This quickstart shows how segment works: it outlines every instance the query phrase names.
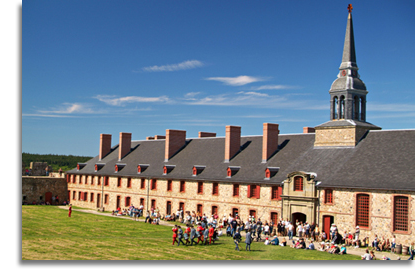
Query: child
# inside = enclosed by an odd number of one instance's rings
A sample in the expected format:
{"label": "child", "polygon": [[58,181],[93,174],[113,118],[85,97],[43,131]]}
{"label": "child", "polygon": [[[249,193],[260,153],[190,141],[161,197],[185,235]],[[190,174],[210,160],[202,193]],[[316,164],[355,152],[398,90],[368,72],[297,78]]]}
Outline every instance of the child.
{"label": "child", "polygon": [[267,236],[264,243],[265,245],[269,245],[270,241],[269,243],[269,240]]}
{"label": "child", "polygon": [[236,250],[240,251],[239,246],[238,246],[240,241],[241,241],[242,238],[239,232],[239,228],[234,235],[234,242],[236,246],[235,249]]}

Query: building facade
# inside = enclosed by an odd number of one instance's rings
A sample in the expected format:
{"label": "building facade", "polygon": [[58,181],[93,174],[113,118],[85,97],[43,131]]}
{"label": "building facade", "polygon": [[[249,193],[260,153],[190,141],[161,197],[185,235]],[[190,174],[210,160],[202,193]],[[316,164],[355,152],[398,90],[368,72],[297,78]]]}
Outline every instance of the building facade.
{"label": "building facade", "polygon": [[155,206],[164,214],[174,213],[179,209],[209,214],[217,213],[220,217],[231,214],[238,214],[244,221],[250,215],[265,221],[289,220],[316,223],[326,232],[332,223],[336,223],[340,232],[353,232],[356,226],[360,227],[362,236],[373,238],[375,234],[389,239],[396,235],[398,242],[407,245],[415,240],[415,130],[386,131],[366,121],[366,99],[368,92],[358,73],[353,31],[352,15],[349,10],[342,60],[337,78],[330,88],[330,120],[313,128],[306,126],[301,134],[280,134],[278,123],[264,123],[262,136],[241,136],[241,126],[226,126],[226,137],[216,137],[215,133],[200,132],[198,138],[186,138],[186,131],[168,129],[163,136],[150,137],[142,141],[131,141],[131,133],[120,133],[118,145],[112,146],[110,134],[101,134],[99,155],[67,173],[68,195],[73,205],[88,208],[102,208],[109,210],[143,204],[146,211]]}

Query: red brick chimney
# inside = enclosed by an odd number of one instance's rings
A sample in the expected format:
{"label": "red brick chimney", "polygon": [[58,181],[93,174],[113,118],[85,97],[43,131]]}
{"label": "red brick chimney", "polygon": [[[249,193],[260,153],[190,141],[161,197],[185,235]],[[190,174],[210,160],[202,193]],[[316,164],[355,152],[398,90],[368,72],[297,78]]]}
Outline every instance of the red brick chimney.
{"label": "red brick chimney", "polygon": [[315,133],[315,128],[311,127],[303,127],[303,133]]}
{"label": "red brick chimney", "polygon": [[226,126],[225,148],[225,162],[229,162],[230,159],[235,156],[236,153],[240,150],[241,138],[241,127],[237,126]]}
{"label": "red brick chimney", "polygon": [[159,140],[167,138],[165,137],[167,136],[159,135],[155,135],[154,138],[154,140]]}
{"label": "red brick chimney", "polygon": [[100,134],[100,141],[99,156],[99,160],[102,160],[111,150],[111,139],[112,135],[110,134]]}
{"label": "red brick chimney", "polygon": [[119,147],[119,151],[118,160],[121,160],[124,156],[130,152],[131,148],[131,138],[132,134],[130,133],[124,133],[120,132]]}
{"label": "red brick chimney", "polygon": [[271,155],[275,153],[278,148],[278,144],[279,126],[278,124],[267,123],[263,123],[263,134],[262,155],[262,162],[265,163],[271,156]]}
{"label": "red brick chimney", "polygon": [[199,133],[199,138],[210,137],[216,137],[216,133],[208,132],[199,132],[198,135]]}
{"label": "red brick chimney", "polygon": [[165,152],[165,161],[167,161],[176,153],[186,144],[186,131],[180,130],[173,130],[167,129],[166,131]]}

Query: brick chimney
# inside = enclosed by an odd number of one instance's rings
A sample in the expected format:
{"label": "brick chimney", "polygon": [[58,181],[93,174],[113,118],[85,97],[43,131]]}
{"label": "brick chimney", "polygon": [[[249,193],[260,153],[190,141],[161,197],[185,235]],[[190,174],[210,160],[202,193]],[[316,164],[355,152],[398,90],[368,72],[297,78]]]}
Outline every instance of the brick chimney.
{"label": "brick chimney", "polygon": [[263,163],[267,162],[270,157],[275,153],[278,148],[278,144],[279,126],[278,124],[267,123],[263,123],[263,134],[262,155],[262,163]]}
{"label": "brick chimney", "polygon": [[237,126],[226,126],[225,148],[225,162],[229,162],[230,159],[235,156],[236,153],[240,150],[241,142],[241,127]]}
{"label": "brick chimney", "polygon": [[118,160],[121,160],[124,156],[130,152],[131,148],[131,138],[132,134],[130,133],[126,133],[120,132],[119,147],[119,151]]}
{"label": "brick chimney", "polygon": [[160,135],[155,135],[154,138],[154,140],[161,140],[166,138],[166,136]]}
{"label": "brick chimney", "polygon": [[315,128],[311,127],[303,127],[303,133],[315,133]]}
{"label": "brick chimney", "polygon": [[100,134],[100,141],[99,156],[99,160],[102,160],[111,150],[111,139],[112,135],[110,134]]}
{"label": "brick chimney", "polygon": [[198,135],[199,133],[199,138],[210,137],[216,137],[216,133],[208,132],[199,132]]}
{"label": "brick chimney", "polygon": [[165,152],[165,162],[167,161],[183,147],[186,143],[186,131],[180,130],[173,130],[167,129],[166,131]]}

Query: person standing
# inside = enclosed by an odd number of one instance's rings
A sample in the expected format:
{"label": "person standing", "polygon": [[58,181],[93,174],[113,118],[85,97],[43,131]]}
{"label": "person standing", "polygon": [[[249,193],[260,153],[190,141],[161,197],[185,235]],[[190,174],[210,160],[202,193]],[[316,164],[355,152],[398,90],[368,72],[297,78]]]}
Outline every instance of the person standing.
{"label": "person standing", "polygon": [[246,247],[246,251],[249,251],[247,250],[251,251],[251,248],[250,248],[252,241],[251,231],[248,231],[246,234],[246,241],[245,239]]}
{"label": "person standing", "polygon": [[234,235],[233,237],[235,245],[236,245],[235,250],[236,250],[240,251],[239,246],[239,242],[240,242],[242,237],[241,236],[239,232],[239,230],[237,230]]}
{"label": "person standing", "polygon": [[209,229],[209,244],[213,243],[212,242],[212,241],[214,234],[215,230],[213,226],[211,225]]}
{"label": "person standing", "polygon": [[71,217],[72,209],[72,204],[69,205],[69,210],[68,217]]}
{"label": "person standing", "polygon": [[172,227],[173,235],[173,241],[172,245],[176,244],[174,243],[179,241],[177,241],[177,234],[178,230],[177,225],[174,225],[173,229]]}
{"label": "person standing", "polygon": [[181,242],[184,246],[186,244],[182,241],[183,237],[183,229],[182,231],[181,226],[178,226],[178,246],[179,246]]}
{"label": "person standing", "polygon": [[195,241],[194,240],[196,236],[196,230],[192,224],[191,227],[190,232],[191,246],[194,244],[192,243],[199,244]]}

